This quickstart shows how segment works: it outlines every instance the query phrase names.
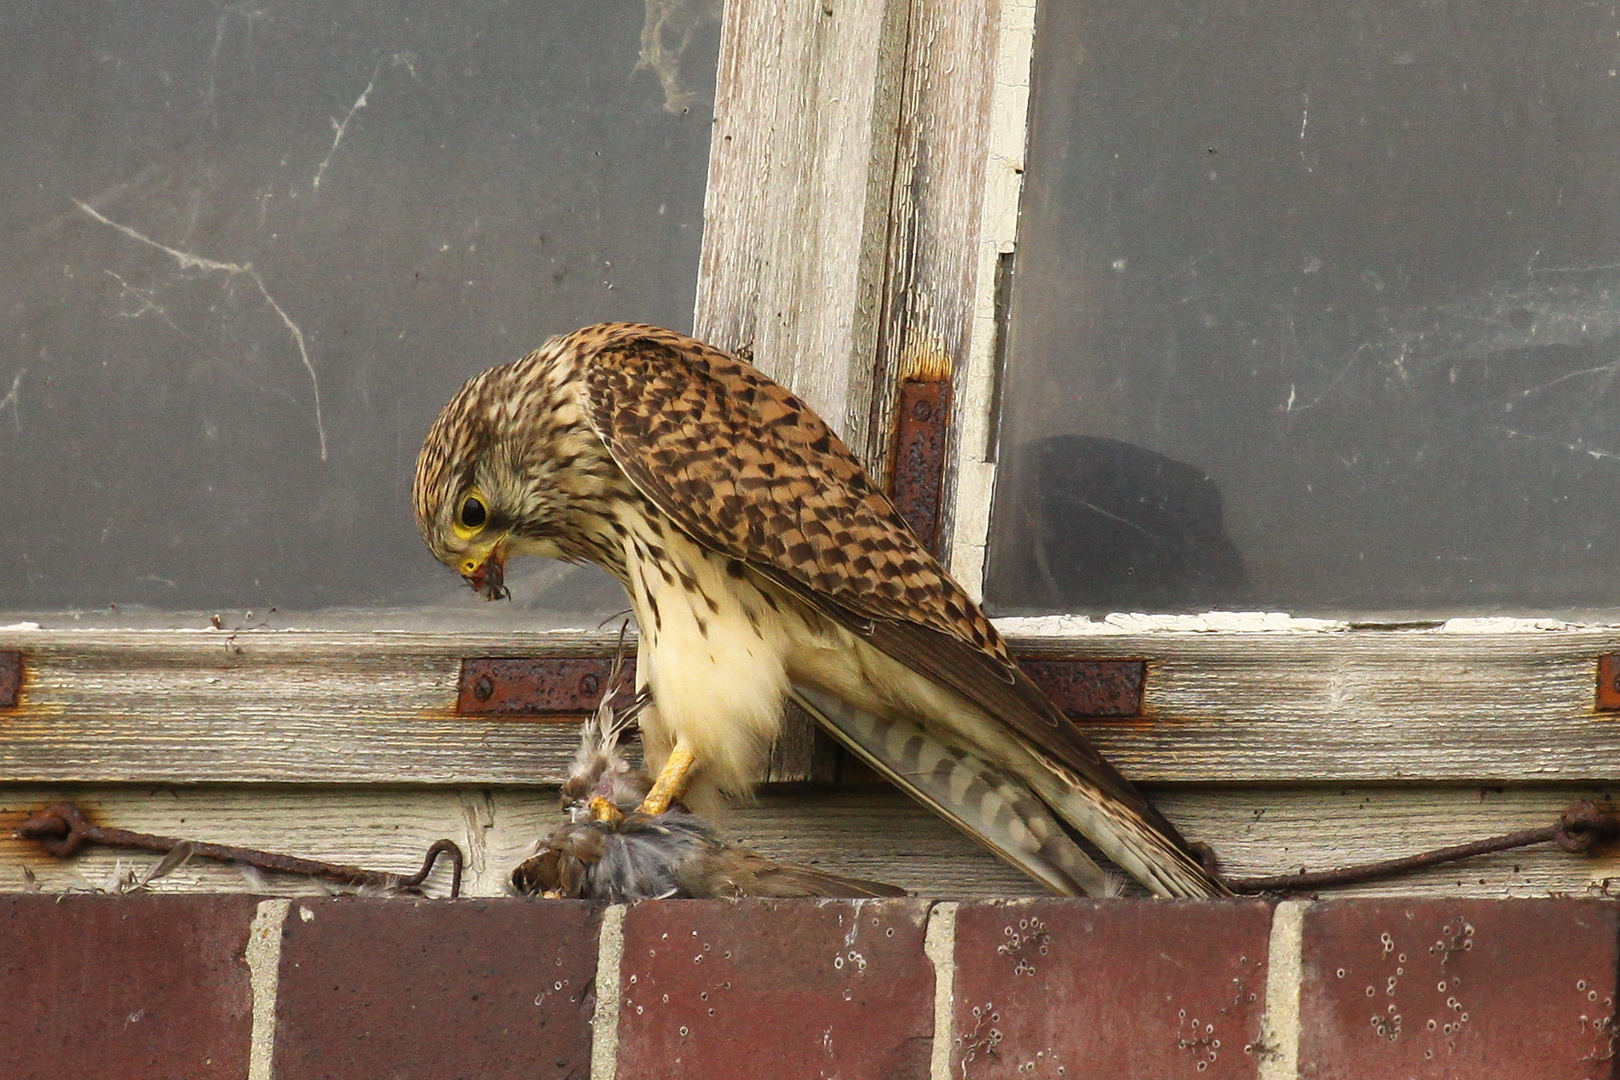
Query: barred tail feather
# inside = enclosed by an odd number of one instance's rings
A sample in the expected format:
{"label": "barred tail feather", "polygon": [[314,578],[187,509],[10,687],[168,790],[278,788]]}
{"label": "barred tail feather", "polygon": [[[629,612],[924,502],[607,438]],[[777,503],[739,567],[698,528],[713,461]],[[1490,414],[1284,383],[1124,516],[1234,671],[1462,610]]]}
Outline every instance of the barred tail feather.
{"label": "barred tail feather", "polygon": [[837,739],[886,778],[936,812],[945,817],[1009,863],[1062,895],[1117,896],[1122,880],[1101,868],[1079,848],[1025,783],[962,746],[945,743],[910,720],[867,713],[822,690],[795,684],[791,695]]}
{"label": "barred tail feather", "polygon": [[1037,760],[1045,767],[1038,776],[1027,777],[1038,795],[1061,817],[1093,842],[1103,853],[1160,897],[1190,899],[1228,896],[1232,893],[1179,846],[1078,777],[1036,753]]}

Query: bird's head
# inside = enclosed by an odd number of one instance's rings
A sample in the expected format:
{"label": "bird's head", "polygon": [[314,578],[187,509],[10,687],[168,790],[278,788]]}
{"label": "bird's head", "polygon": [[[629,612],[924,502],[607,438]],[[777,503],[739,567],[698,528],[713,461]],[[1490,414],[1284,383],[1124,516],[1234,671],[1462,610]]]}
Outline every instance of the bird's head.
{"label": "bird's head", "polygon": [[559,426],[568,426],[555,389],[545,379],[534,354],[524,360],[485,371],[464,384],[439,414],[419,454],[414,485],[415,517],[422,536],[433,555],[456,572],[487,599],[505,598],[505,562],[514,553],[567,558],[555,539],[566,501],[557,473]]}

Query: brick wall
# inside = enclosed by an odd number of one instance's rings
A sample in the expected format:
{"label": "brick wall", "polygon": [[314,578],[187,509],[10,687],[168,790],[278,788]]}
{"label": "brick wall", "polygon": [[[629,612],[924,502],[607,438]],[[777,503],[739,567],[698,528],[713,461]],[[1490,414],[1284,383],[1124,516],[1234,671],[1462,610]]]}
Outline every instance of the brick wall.
{"label": "brick wall", "polygon": [[871,902],[664,902],[606,909],[570,902],[11,895],[0,898],[0,1075],[4,1080],[191,1077],[312,1078],[838,1078],[1329,1078],[1491,1077],[1497,1080],[1611,1077],[1617,961],[1617,905],[1598,900],[1358,900],[1308,904],[1031,901],[955,905],[916,900]]}

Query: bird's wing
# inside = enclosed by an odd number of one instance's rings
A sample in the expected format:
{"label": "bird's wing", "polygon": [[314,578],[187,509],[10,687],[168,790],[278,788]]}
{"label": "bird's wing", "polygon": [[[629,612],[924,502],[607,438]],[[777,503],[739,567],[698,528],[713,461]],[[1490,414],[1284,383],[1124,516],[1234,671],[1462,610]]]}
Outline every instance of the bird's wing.
{"label": "bird's wing", "polygon": [[649,327],[621,325],[596,334],[584,371],[588,421],[635,486],[694,539],[772,579],[914,671],[951,688],[1012,728],[1040,754],[1130,808],[1185,850],[1177,831],[1122,778],[1017,667],[988,618],[918,541],[846,446],[806,404],[751,366],[683,335]]}
{"label": "bird's wing", "polygon": [[681,878],[685,895],[695,898],[729,898],[752,897],[869,899],[903,897],[909,895],[905,889],[884,882],[843,876],[810,867],[776,861],[744,847],[726,843],[711,833],[704,859],[683,863]]}

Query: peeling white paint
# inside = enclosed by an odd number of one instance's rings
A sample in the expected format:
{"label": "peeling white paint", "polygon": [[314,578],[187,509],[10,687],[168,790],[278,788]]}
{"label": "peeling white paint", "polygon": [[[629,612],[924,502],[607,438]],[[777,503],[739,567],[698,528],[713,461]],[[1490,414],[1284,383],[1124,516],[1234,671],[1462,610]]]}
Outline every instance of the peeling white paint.
{"label": "peeling white paint", "polygon": [[1438,632],[1466,634],[1493,634],[1556,631],[1586,629],[1589,625],[1549,618],[1479,617],[1449,619],[1438,628]]}
{"label": "peeling white paint", "polygon": [[1340,632],[1352,629],[1351,623],[1341,620],[1296,617],[1280,612],[1234,612],[1213,611],[1198,615],[1154,615],[1139,613],[1114,613],[1098,619],[1077,615],[1063,615],[1001,618],[993,621],[1002,634],[1013,637],[1057,637],[1164,632],[1186,632],[1207,633],[1222,632],[1323,633]]}
{"label": "peeling white paint", "polygon": [[1078,637],[1154,633],[1278,633],[1315,634],[1353,631],[1384,633],[1506,634],[1618,629],[1620,624],[1609,622],[1577,622],[1545,617],[1519,617],[1507,616],[1451,618],[1438,625],[1400,627],[1392,630],[1374,626],[1359,626],[1352,620],[1295,617],[1283,612],[1241,612],[1213,611],[1195,615],[1159,615],[1139,613],[1115,613],[1096,619],[1081,615],[1058,615],[1000,618],[993,620],[998,629],[1009,638],[1046,637]]}

